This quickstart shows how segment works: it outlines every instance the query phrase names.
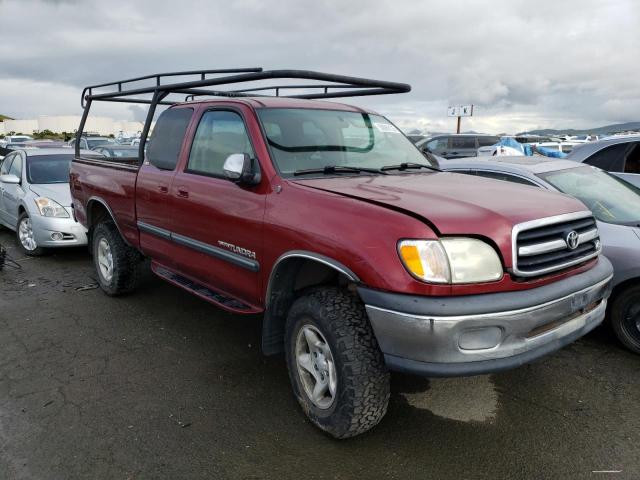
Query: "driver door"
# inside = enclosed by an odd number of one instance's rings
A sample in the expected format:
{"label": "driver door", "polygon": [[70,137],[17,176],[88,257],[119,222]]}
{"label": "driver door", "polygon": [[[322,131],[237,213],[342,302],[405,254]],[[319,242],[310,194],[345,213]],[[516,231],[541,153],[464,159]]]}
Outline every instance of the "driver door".
{"label": "driver door", "polygon": [[2,205],[5,222],[10,228],[15,229],[17,225],[18,217],[18,204],[20,199],[24,194],[24,190],[22,184],[23,176],[23,172],[25,161],[24,154],[19,152],[15,154],[8,171],[8,175],[14,175],[20,179],[20,184],[2,184]]}
{"label": "driver door", "polygon": [[233,109],[213,109],[202,112],[184,168],[177,171],[170,188],[170,205],[173,239],[178,244],[174,256],[174,262],[180,273],[198,281],[215,290],[253,305],[261,293],[261,275],[260,271],[263,220],[266,202],[266,190],[259,185],[252,187],[241,186],[225,178],[223,167],[226,158],[232,154],[247,154],[255,158],[254,148],[247,132],[241,112]]}
{"label": "driver door", "polygon": [[[5,207],[4,196],[4,191],[9,185],[0,182],[0,223],[1,223],[14,229],[15,225],[10,225],[8,219],[8,215]],[[2,162],[0,166],[0,176],[8,174],[13,160],[17,154],[13,153],[6,156]]]}

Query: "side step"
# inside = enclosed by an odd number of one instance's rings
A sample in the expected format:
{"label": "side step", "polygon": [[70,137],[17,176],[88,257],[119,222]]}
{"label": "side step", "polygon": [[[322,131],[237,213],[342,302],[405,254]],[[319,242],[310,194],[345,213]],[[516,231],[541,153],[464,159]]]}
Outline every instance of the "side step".
{"label": "side step", "polygon": [[230,311],[247,314],[252,313],[258,313],[261,311],[236,299],[225,295],[181,275],[171,271],[166,268],[155,263],[152,263],[152,271],[157,275],[170,283],[182,288],[211,303]]}

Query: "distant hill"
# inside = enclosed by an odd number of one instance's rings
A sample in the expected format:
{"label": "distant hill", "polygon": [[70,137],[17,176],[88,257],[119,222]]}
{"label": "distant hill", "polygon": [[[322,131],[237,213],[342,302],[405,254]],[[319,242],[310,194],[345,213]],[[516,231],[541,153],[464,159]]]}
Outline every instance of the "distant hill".
{"label": "distant hill", "polygon": [[4,121],[5,119],[8,120],[13,120],[13,118],[0,114],[0,122]]}
{"label": "distant hill", "polygon": [[543,129],[533,130],[520,133],[549,136],[565,134],[570,135],[590,134],[599,135],[606,135],[631,130],[633,131],[640,130],[640,122],[626,122],[628,123],[614,124],[595,128],[585,129],[568,129],[564,130],[560,129]]}

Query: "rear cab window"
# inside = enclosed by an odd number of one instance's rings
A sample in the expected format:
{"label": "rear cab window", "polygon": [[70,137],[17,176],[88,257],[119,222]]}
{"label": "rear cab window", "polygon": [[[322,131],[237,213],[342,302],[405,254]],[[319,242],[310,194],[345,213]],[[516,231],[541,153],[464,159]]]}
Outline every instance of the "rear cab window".
{"label": "rear cab window", "polygon": [[193,108],[170,108],[162,113],[159,117],[148,144],[146,155],[146,161],[158,168],[164,170],[174,170],[177,164],[185,135],[193,114]]}

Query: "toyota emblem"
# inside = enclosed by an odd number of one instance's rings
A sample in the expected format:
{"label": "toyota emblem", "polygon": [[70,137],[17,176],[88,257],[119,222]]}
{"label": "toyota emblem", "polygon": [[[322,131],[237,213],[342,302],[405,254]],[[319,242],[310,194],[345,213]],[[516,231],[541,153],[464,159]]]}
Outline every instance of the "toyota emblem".
{"label": "toyota emblem", "polygon": [[579,243],[579,235],[576,231],[572,231],[567,234],[566,239],[566,243],[568,247],[570,250],[574,250],[578,247]]}

